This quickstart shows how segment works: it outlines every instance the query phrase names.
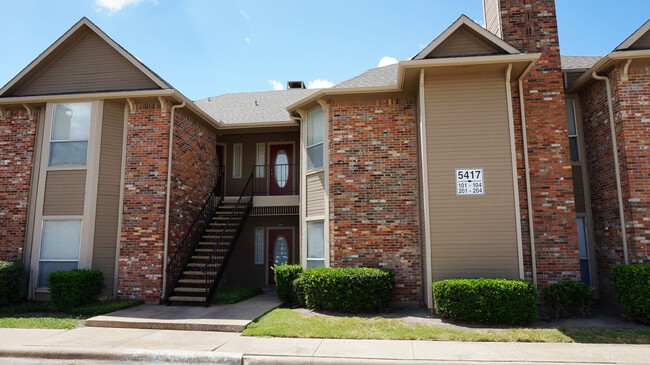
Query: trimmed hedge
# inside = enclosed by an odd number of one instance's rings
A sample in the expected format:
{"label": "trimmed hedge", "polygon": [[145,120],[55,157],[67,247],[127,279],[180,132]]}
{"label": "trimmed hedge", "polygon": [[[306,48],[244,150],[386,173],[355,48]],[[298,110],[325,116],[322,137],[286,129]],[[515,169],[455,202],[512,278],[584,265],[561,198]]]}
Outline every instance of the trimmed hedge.
{"label": "trimmed hedge", "polygon": [[306,269],[301,276],[306,306],[313,309],[346,312],[352,313],[361,312],[375,312],[385,309],[391,300],[394,283],[394,272],[389,270],[366,268],[334,268],[322,267]]}
{"label": "trimmed hedge", "polygon": [[436,313],[454,320],[471,321],[492,324],[525,324],[533,322],[537,317],[537,302],[538,296],[534,283],[527,281],[500,279],[496,278],[492,279],[481,278],[479,279],[458,279],[444,280],[433,283],[433,294]]}
{"label": "trimmed hedge", "polygon": [[587,285],[582,282],[569,281],[564,283],[551,285],[543,288],[544,300],[553,310],[556,319],[568,317],[571,313],[579,313],[584,317],[588,317],[593,305],[593,292],[595,288]]}
{"label": "trimmed hedge", "polygon": [[293,306],[301,308],[306,306],[305,297],[304,285],[304,281],[302,277],[298,277],[293,281],[292,286],[292,302]]}
{"label": "trimmed hedge", "polygon": [[0,261],[0,305],[5,305],[15,303],[22,299],[23,269],[23,263],[20,261]]}
{"label": "trimmed hedge", "polygon": [[97,297],[105,287],[104,280],[102,272],[98,270],[78,269],[74,269],[69,271],[54,271],[49,274],[47,280],[51,301],[55,304],[61,307],[70,309],[90,304],[97,301]]}
{"label": "trimmed hedge", "polygon": [[294,295],[293,292],[293,281],[299,277],[303,271],[302,265],[288,265],[284,264],[273,267],[276,286],[276,294],[280,300],[288,304],[292,304]]}
{"label": "trimmed hedge", "polygon": [[645,324],[650,324],[650,264],[637,264],[633,265],[618,265],[613,267],[613,278],[615,286],[615,292],[618,303],[622,305],[633,318]]}

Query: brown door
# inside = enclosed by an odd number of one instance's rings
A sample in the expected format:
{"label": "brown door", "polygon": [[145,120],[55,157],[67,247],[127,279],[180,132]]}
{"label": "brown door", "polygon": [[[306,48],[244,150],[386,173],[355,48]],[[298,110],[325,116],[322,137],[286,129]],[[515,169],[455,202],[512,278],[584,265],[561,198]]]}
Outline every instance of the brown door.
{"label": "brown door", "polygon": [[292,164],[293,160],[293,144],[275,144],[270,146],[270,195],[294,195],[294,185],[293,181],[294,169]]}
{"label": "brown door", "polygon": [[269,284],[275,284],[273,267],[282,264],[288,264],[293,262],[292,252],[293,248],[292,242],[293,238],[293,233],[291,229],[271,229],[269,232],[269,255],[268,259],[269,265]]}
{"label": "brown door", "polygon": [[216,145],[217,171],[217,192],[224,192],[223,187],[224,181],[223,177],[225,174],[225,168],[224,149],[223,145]]}

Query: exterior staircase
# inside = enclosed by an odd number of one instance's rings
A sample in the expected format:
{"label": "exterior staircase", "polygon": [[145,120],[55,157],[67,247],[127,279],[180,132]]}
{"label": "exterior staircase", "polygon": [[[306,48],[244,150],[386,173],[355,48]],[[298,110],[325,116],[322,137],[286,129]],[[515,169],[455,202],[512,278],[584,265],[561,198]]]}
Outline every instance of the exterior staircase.
{"label": "exterior staircase", "polygon": [[172,294],[168,298],[168,304],[198,304],[209,305],[209,295],[215,285],[215,279],[217,283],[222,276],[214,277],[214,266],[217,272],[222,271],[226,264],[227,260],[235,245],[242,228],[249,213],[249,204],[244,198],[238,201],[238,197],[225,197],[217,208],[202,237],[194,249],[177,283],[172,290]]}

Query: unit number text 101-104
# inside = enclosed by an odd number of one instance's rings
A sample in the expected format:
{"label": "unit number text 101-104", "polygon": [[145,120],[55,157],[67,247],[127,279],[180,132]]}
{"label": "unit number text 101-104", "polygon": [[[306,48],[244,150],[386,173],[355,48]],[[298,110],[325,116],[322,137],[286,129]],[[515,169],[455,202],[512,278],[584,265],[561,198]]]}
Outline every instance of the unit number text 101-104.
{"label": "unit number text 101-104", "polygon": [[456,195],[485,195],[484,186],[483,168],[479,169],[456,169]]}

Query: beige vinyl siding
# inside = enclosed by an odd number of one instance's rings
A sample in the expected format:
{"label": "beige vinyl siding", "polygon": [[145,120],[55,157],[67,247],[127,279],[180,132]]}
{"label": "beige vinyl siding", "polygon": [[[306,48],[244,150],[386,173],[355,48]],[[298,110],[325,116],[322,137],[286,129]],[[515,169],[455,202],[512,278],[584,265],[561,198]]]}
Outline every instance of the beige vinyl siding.
{"label": "beige vinyl siding", "polygon": [[576,166],[572,166],[572,171],[573,183],[575,199],[576,212],[581,213],[585,213],[586,211],[585,198],[583,181],[582,172],[582,167],[578,165],[574,165]]}
{"label": "beige vinyl siding", "polygon": [[106,286],[103,295],[111,296],[113,292],[116,248],[118,235],[119,200],[120,190],[124,113],[124,102],[116,101],[105,101],[104,104],[101,137],[97,202],[94,236],[92,267],[103,272]]}
{"label": "beige vinyl siding", "polygon": [[478,55],[486,55],[490,54],[505,53],[496,48],[476,38],[463,26],[451,35],[426,57],[428,58]]}
{"label": "beige vinyl siding", "polygon": [[486,29],[497,36],[501,37],[500,30],[500,20],[499,7],[498,0],[483,0],[484,12],[484,17],[485,25]]}
{"label": "beige vinyl siding", "polygon": [[88,30],[86,35],[55,59],[41,72],[37,74],[17,92],[15,96],[69,93],[76,92],[111,91],[151,89],[160,89],[156,84],[97,35]]}
{"label": "beige vinyl siding", "polygon": [[307,217],[316,216],[323,216],[325,213],[325,209],[324,202],[325,204],[324,175],[323,171],[307,176],[306,184],[306,203]]}
{"label": "beige vinyl siding", "polygon": [[56,215],[83,215],[84,211],[85,188],[86,182],[86,170],[64,170],[60,171],[47,171],[45,190],[43,205],[43,216]]}
{"label": "beige vinyl siding", "polygon": [[[477,71],[467,70],[434,74],[428,71],[425,81],[425,98],[430,215],[432,250],[432,281],[456,277],[503,277],[515,279],[519,277],[517,235],[508,118],[504,71],[499,69]],[[456,196],[455,173],[456,168],[484,168],[485,195],[471,196]]]}

